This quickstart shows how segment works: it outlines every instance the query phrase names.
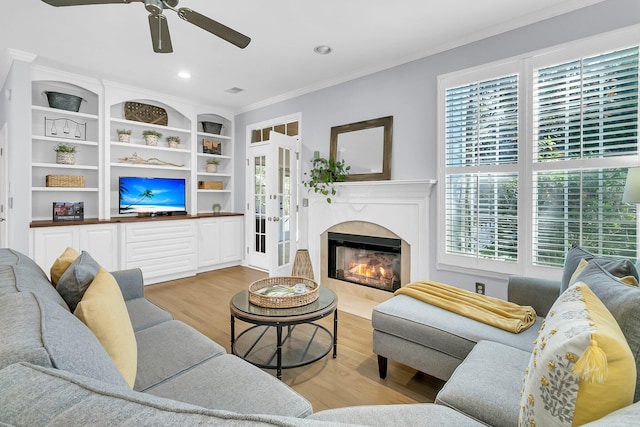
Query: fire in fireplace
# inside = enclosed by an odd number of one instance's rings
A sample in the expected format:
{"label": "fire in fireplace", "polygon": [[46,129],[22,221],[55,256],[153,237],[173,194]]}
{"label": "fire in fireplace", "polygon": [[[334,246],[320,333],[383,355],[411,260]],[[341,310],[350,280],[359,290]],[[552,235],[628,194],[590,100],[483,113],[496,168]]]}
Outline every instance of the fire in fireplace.
{"label": "fire in fireplace", "polygon": [[328,232],[328,276],[335,279],[393,292],[401,286],[401,240],[398,239]]}

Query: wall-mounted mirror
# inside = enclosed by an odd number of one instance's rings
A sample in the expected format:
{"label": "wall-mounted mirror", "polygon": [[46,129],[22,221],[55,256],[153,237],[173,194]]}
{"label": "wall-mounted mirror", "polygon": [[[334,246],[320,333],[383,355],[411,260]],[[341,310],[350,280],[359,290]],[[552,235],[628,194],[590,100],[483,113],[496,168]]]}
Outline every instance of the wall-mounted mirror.
{"label": "wall-mounted mirror", "polygon": [[390,116],[333,127],[331,128],[330,157],[337,161],[344,160],[346,165],[351,167],[350,172],[344,180],[349,181],[389,180],[391,176],[391,150],[393,117]]}

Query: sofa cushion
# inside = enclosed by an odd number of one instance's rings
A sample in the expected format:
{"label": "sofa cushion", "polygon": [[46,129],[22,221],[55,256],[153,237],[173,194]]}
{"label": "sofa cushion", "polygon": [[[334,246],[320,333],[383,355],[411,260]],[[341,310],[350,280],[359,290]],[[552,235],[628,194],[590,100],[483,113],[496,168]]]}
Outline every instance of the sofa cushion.
{"label": "sofa cushion", "polygon": [[537,335],[542,319],[537,319],[535,324],[523,332],[516,334],[464,317],[444,309],[423,302],[405,295],[398,295],[374,307],[372,314],[372,324],[374,329],[417,343],[454,357],[463,360],[478,341],[485,339],[507,344],[529,352],[533,347],[532,343]]}
{"label": "sofa cushion", "polygon": [[638,272],[633,264],[629,260],[621,259],[614,259],[595,255],[580,247],[574,244],[568,251],[565,257],[565,261],[562,274],[560,293],[564,292],[570,285],[571,278],[583,259],[587,261],[597,260],[604,269],[617,277],[633,276],[637,280],[639,280]]}
{"label": "sofa cushion", "polygon": [[207,408],[224,410],[247,414],[258,414],[279,415],[297,417],[306,417],[312,413],[312,408],[309,402],[293,390],[277,379],[251,364],[235,356],[227,354],[212,358],[168,380],[146,390],[146,392],[158,396],[193,404]]}
{"label": "sofa cushion", "polygon": [[147,299],[145,298],[136,298],[134,299],[126,300],[125,303],[127,308],[134,332],[137,332],[163,322],[165,322],[173,319],[173,316],[168,312]]}
{"label": "sofa cushion", "polygon": [[62,274],[57,282],[56,290],[63,298],[69,307],[69,309],[73,312],[83,296],[86,290],[94,279],[100,269],[100,265],[90,256],[88,252],[82,251],[66,269]]}
{"label": "sofa cushion", "polygon": [[72,247],[67,247],[63,253],[55,260],[50,269],[51,283],[56,287],[60,278],[66,270],[80,254]]}
{"label": "sofa cushion", "polygon": [[124,300],[119,287],[112,275],[101,267],[95,278],[84,294],[83,298],[78,304],[74,314],[91,329],[107,352],[122,375],[130,386],[134,386],[137,367],[137,346],[135,337]]}
{"label": "sofa cushion", "polygon": [[68,307],[62,298],[51,284],[45,274],[39,267],[32,265],[20,263],[13,265],[0,265],[0,295],[21,292],[33,292],[54,302],[68,311]]}
{"label": "sofa cushion", "polygon": [[170,320],[145,329],[136,333],[136,339],[138,347],[138,366],[134,389],[138,391],[143,391],[191,368],[209,359],[226,353],[225,349],[196,330],[179,321]]}
{"label": "sofa cushion", "polygon": [[399,426],[408,427],[440,426],[463,427],[484,426],[484,425],[450,408],[429,403],[423,404],[366,405],[325,410],[311,415],[307,419],[347,423],[354,423],[376,427]]}
{"label": "sofa cushion", "polygon": [[115,387],[92,379],[57,370],[22,363],[12,365],[0,371],[0,424],[5,425],[42,426],[46,425],[107,427],[114,426],[213,426],[236,427],[247,426],[316,427],[329,427],[343,424],[265,415],[249,415],[208,409]]}
{"label": "sofa cushion", "polygon": [[529,362],[531,352],[517,349],[507,345],[489,341],[479,341],[464,361],[455,371],[436,397],[435,403],[449,407],[485,424],[497,427],[516,426],[519,414],[520,394],[522,386],[522,375]]}
{"label": "sofa cushion", "polygon": [[552,308],[541,329],[529,362],[522,392],[519,425],[560,425],[564,426],[579,425],[595,420],[632,403],[635,389],[636,365],[628,345],[614,318],[586,284],[578,282],[562,294]]}
{"label": "sofa cushion", "polygon": [[103,348],[90,330],[70,313],[48,299],[29,292],[22,292],[0,296],[0,368],[16,362],[24,361],[48,367],[52,367],[80,374],[122,387],[126,387],[126,383]]}
{"label": "sofa cushion", "polygon": [[598,261],[591,261],[577,279],[587,284],[591,290],[598,297],[613,316],[623,333],[636,361],[636,387],[634,401],[640,401],[640,288],[623,283],[603,268]]}

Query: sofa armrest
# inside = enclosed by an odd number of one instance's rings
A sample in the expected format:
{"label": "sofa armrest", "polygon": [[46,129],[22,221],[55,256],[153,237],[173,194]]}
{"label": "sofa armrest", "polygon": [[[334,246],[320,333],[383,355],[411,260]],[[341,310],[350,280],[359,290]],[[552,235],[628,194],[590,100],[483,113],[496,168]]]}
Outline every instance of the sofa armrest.
{"label": "sofa armrest", "polygon": [[509,277],[507,296],[509,301],[521,305],[528,305],[533,307],[537,315],[545,318],[549,310],[560,294],[560,281],[513,275]]}
{"label": "sofa armrest", "polygon": [[142,272],[139,268],[116,271],[110,272],[115,278],[121,290],[125,301],[137,298],[141,298],[144,297],[144,284]]}

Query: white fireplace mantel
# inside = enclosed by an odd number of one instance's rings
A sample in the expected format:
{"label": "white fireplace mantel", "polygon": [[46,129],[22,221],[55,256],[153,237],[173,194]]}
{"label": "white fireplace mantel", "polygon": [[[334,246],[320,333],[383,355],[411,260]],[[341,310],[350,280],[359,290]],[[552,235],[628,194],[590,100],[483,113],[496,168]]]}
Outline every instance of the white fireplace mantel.
{"label": "white fireplace mantel", "polygon": [[411,247],[411,281],[428,279],[429,257],[428,231],[429,227],[429,198],[436,180],[417,180],[413,181],[373,181],[340,183],[336,185],[337,195],[332,197],[332,203],[328,204],[325,197],[313,196],[309,198],[309,213],[308,217],[309,231],[308,237],[309,251],[314,271],[320,271],[321,261],[321,235],[332,226],[349,221],[364,221],[374,223],[386,228],[406,241]]}

